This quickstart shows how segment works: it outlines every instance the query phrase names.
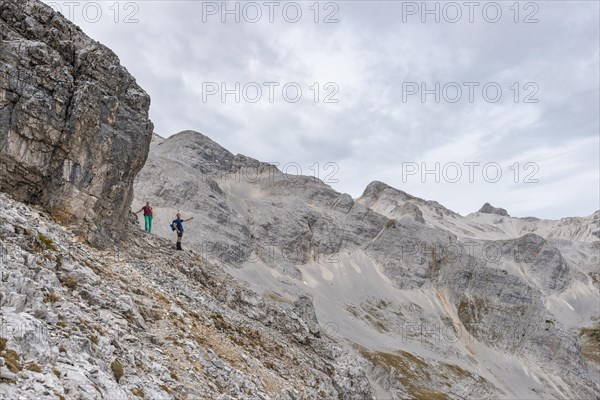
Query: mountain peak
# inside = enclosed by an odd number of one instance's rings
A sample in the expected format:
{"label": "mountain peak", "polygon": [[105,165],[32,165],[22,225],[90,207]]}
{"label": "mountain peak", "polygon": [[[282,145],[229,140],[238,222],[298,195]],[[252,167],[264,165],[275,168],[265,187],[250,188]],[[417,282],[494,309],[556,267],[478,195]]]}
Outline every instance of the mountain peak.
{"label": "mountain peak", "polygon": [[363,193],[361,197],[365,198],[367,197],[376,198],[380,196],[383,191],[387,190],[391,190],[396,194],[401,196],[404,200],[410,199],[414,199],[415,197],[403,191],[393,187],[383,182],[375,180],[368,184]]}
{"label": "mountain peak", "polygon": [[179,143],[184,142],[201,144],[212,147],[216,147],[224,150],[224,148],[216,142],[207,136],[197,131],[191,130],[184,130],[172,135],[165,139],[166,140],[171,142],[175,142]]}
{"label": "mountain peak", "polygon": [[486,202],[480,209],[478,212],[482,213],[499,215],[501,216],[505,216],[509,217],[510,216],[507,211],[507,210],[502,208],[494,207],[489,203]]}
{"label": "mountain peak", "polygon": [[170,136],[169,138],[195,137],[213,141],[209,138],[209,137],[197,131],[193,130],[184,130]]}

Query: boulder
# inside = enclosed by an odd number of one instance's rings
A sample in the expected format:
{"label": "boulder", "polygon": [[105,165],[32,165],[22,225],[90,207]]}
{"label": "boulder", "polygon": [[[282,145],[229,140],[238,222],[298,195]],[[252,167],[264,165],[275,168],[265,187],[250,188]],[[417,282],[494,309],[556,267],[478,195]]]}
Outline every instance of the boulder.
{"label": "boulder", "polygon": [[301,317],[306,324],[311,334],[317,337],[321,337],[320,329],[313,303],[310,297],[305,295],[301,295],[298,300],[294,304],[294,312]]}

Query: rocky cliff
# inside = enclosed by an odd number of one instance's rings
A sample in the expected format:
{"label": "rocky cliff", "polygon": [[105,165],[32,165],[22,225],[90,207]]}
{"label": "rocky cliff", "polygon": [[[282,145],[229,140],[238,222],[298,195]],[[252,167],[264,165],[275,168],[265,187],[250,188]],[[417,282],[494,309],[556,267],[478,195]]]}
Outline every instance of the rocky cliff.
{"label": "rocky cliff", "polygon": [[74,227],[78,233],[97,246],[106,246],[115,241],[124,227],[132,197],[132,184],[135,176],[145,163],[152,133],[152,125],[148,118],[150,98],[136,83],[111,50],[91,39],[60,14],[37,0],[1,0],[0,5],[0,183],[0,190],[10,193],[15,199],[43,206],[56,220]]}

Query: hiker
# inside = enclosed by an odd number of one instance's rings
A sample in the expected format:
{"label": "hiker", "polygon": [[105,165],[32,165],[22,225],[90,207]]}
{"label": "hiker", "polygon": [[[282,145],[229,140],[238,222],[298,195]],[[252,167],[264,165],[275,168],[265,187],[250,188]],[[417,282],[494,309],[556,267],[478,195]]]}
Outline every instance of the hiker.
{"label": "hiker", "polygon": [[177,219],[175,219],[171,225],[172,229],[176,231],[177,233],[177,240],[176,249],[178,250],[182,250],[181,243],[182,238],[184,230],[183,225],[184,222],[192,221],[193,217],[190,217],[190,218],[186,220],[182,220],[181,218],[181,214],[177,213],[176,215]]}
{"label": "hiker", "polygon": [[151,206],[150,207],[150,202],[146,202],[146,205],[136,212],[136,214],[143,211],[144,212],[145,226],[145,231],[151,233],[152,228],[153,210]]}

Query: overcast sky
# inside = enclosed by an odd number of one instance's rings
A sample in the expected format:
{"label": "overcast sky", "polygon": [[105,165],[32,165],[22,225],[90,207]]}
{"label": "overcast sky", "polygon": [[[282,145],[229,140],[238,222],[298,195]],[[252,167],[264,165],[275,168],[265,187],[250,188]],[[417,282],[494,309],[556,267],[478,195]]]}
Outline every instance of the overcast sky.
{"label": "overcast sky", "polygon": [[[599,2],[591,1],[485,2],[428,2],[424,11],[422,2],[380,1],[290,2],[228,2],[229,15],[221,2],[182,1],[92,2],[46,1],[69,17],[89,35],[114,50],[122,62],[152,98],[151,115],[157,133],[165,137],[186,129],[202,132],[234,153],[241,153],[268,162],[276,162],[293,174],[297,162],[305,175],[317,175],[338,190],[358,198],[368,183],[376,179],[425,199],[435,200],[464,215],[477,210],[485,201],[507,209],[511,215],[550,218],[588,215],[600,208],[600,165]],[[222,88],[230,91],[222,102]]]}

